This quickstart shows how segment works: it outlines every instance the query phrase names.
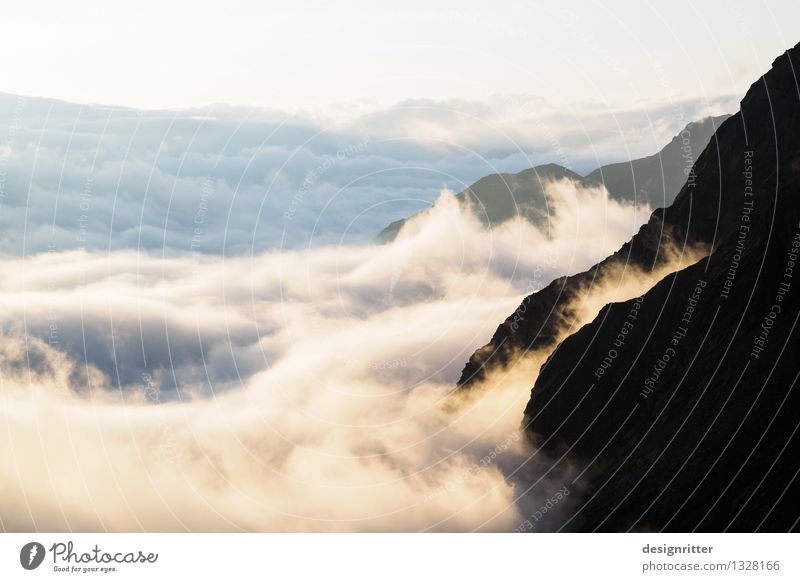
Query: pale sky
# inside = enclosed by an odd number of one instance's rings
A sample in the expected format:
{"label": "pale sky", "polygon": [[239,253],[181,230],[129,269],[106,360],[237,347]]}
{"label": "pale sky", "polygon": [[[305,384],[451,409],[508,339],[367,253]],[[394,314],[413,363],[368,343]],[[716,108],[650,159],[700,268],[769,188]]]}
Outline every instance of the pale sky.
{"label": "pale sky", "polygon": [[371,0],[266,2],[224,1],[164,1],[110,2],[102,0],[28,0],[3,3],[0,47],[3,57],[0,91],[90,103],[160,108],[222,103],[282,109],[304,108],[334,111],[356,106],[384,106],[408,98],[441,98],[484,99],[494,94],[540,95],[552,103],[597,103],[611,108],[679,98],[742,94],[780,52],[800,41],[800,20],[796,0],[769,2],[763,0],[643,2],[639,0],[512,2],[406,0],[389,5]]}

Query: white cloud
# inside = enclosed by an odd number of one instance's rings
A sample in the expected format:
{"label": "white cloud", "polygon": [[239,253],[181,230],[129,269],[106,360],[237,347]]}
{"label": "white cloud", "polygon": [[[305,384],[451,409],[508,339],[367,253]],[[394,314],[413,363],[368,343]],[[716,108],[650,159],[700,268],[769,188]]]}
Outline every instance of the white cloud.
{"label": "white cloud", "polygon": [[[524,221],[511,222],[488,232],[446,192],[431,213],[412,221],[393,244],[379,246],[335,246],[226,259],[215,257],[161,257],[132,251],[43,253],[26,259],[6,259],[0,266],[3,341],[0,422],[7,437],[0,443],[0,486],[4,493],[4,529],[218,530],[510,530],[518,525],[523,504],[541,501],[563,485],[560,475],[547,476],[525,500],[516,500],[518,483],[536,483],[535,463],[522,465],[531,453],[517,429],[542,354],[528,354],[517,367],[490,376],[491,390],[475,392],[459,405],[450,392],[464,362],[537,281],[584,269],[617,248],[648,215],[609,200],[603,189],[580,190],[567,181],[549,186],[556,238],[549,238]],[[634,281],[633,285],[608,284],[594,302],[635,296],[647,283]],[[512,482],[503,477],[520,468]]]}

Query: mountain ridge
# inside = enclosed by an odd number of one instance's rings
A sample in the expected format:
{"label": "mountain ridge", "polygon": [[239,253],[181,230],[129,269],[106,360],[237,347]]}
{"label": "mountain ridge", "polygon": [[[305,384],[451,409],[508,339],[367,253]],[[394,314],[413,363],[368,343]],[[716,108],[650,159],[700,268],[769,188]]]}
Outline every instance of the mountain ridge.
{"label": "mountain ridge", "polygon": [[[548,226],[548,202],[544,189],[547,183],[565,178],[587,187],[606,186],[613,199],[640,204],[647,204],[652,208],[665,206],[672,202],[686,178],[692,164],[687,164],[685,156],[687,150],[692,161],[704,149],[717,127],[730,115],[708,116],[689,123],[660,150],[654,154],[633,160],[608,164],[599,167],[584,176],[556,163],[543,164],[514,173],[498,173],[485,176],[456,195],[458,200],[470,203],[484,224],[491,226],[518,216],[526,218],[541,228]],[[425,209],[412,216],[391,222],[376,238],[381,242],[393,241],[408,219],[426,213]]]}

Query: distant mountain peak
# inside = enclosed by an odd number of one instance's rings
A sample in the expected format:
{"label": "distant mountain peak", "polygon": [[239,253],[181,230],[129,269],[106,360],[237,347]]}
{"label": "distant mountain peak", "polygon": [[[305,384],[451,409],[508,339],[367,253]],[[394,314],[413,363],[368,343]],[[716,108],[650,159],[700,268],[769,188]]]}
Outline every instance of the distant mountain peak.
{"label": "distant mountain peak", "polygon": [[[460,200],[471,200],[478,215],[488,227],[521,216],[542,227],[547,223],[547,203],[544,188],[548,182],[568,178],[579,184],[590,187],[603,185],[607,188],[612,199],[647,204],[652,208],[670,205],[683,183],[696,158],[705,148],[717,127],[730,116],[724,115],[703,119],[689,124],[656,154],[635,160],[605,165],[584,176],[555,163],[542,164],[516,173],[490,174],[476,181],[458,195]],[[378,236],[378,241],[387,242],[395,238],[407,219],[401,219],[391,223]]]}

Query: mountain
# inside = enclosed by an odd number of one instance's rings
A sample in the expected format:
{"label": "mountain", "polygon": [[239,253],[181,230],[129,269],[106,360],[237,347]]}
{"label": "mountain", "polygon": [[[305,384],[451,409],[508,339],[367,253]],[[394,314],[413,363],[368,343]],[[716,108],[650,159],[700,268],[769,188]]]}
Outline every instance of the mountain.
{"label": "mountain", "polygon": [[[738,113],[721,124],[670,207],[655,211],[646,225],[616,253],[585,273],[560,279],[531,296],[498,329],[490,343],[474,353],[459,383],[466,388],[496,363],[508,364],[521,349],[554,349],[539,373],[524,413],[524,425],[537,447],[559,459],[550,470],[567,465],[584,468],[585,490],[578,504],[560,516],[560,529],[586,531],[796,531],[800,517],[795,500],[800,492],[800,393],[798,389],[800,341],[800,262],[800,88],[795,72],[800,64],[800,43],[775,60],[771,70],[749,88]],[[640,298],[604,306],[592,321],[578,330],[571,301],[604,277],[624,278],[617,266],[637,267],[647,271],[666,262],[669,251],[705,243],[711,252],[701,261],[663,278]]]}
{"label": "mountain", "polygon": [[[480,179],[465,190],[455,196],[461,202],[470,202],[484,224],[493,225],[499,224],[515,216],[523,216],[538,225],[547,225],[547,200],[543,187],[549,182],[566,178],[579,182],[583,180],[582,176],[557,164],[548,164],[534,167],[515,174],[502,173],[490,175]],[[388,225],[378,236],[378,241],[389,242],[395,238],[407,219],[401,219]]]}
{"label": "mountain", "polygon": [[[648,204],[652,208],[669,205],[685,181],[697,155],[705,148],[717,127],[730,116],[724,115],[690,123],[658,153],[641,159],[602,166],[584,177],[557,164],[542,165],[514,174],[505,173],[489,175],[479,180],[456,196],[460,201],[470,201],[483,222],[488,225],[498,224],[517,216],[525,217],[540,226],[546,226],[548,214],[544,185],[552,181],[567,178],[587,186],[605,185],[614,199]],[[401,219],[391,223],[378,236],[379,241],[388,242],[394,239],[408,219]]]}

